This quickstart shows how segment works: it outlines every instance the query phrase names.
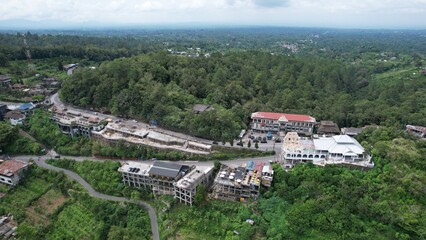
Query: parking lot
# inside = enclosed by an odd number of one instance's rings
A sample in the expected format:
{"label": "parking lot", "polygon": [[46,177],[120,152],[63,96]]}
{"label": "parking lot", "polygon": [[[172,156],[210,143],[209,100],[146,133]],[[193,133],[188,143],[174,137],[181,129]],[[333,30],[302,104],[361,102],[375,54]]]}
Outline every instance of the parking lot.
{"label": "parking lot", "polygon": [[[278,154],[281,150],[282,141],[283,137],[276,134],[272,134],[270,139],[268,141],[267,133],[253,132],[250,130],[248,130],[242,139],[244,147],[247,148],[247,145],[250,139],[251,143],[251,148],[254,149],[255,147],[255,142],[258,141],[259,150],[268,151],[272,151],[274,148]],[[278,137],[280,140],[275,141]],[[240,141],[236,141],[237,144]]]}

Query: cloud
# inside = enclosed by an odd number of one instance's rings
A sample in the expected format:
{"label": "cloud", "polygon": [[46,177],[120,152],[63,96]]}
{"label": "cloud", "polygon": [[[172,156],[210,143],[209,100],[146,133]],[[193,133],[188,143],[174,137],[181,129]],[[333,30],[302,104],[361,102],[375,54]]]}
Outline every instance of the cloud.
{"label": "cloud", "polygon": [[253,0],[253,3],[257,6],[269,8],[282,7],[290,6],[289,5],[290,1],[288,0]]}
{"label": "cloud", "polygon": [[359,26],[373,25],[380,21],[381,25],[396,26],[401,23],[409,25],[426,27],[426,0],[293,0],[0,0],[0,21],[15,19],[49,21],[78,22],[131,23],[145,24],[154,23],[175,23],[184,22],[246,24],[301,26],[334,26],[338,25]]}

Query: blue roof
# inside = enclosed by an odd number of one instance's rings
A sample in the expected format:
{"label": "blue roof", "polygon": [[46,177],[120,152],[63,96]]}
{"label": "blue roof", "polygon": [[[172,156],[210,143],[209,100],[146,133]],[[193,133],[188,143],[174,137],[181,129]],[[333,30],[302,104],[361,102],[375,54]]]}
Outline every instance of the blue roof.
{"label": "blue roof", "polygon": [[26,110],[34,108],[34,105],[31,103],[25,103],[19,106],[19,110]]}
{"label": "blue roof", "polygon": [[253,161],[248,161],[246,166],[246,170],[250,171],[254,170],[255,162]]}

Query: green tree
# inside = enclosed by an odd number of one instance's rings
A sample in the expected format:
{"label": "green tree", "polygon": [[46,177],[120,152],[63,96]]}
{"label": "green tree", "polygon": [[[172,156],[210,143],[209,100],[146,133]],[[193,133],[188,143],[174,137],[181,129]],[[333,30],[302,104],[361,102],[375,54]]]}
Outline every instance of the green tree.
{"label": "green tree", "polygon": [[259,147],[258,142],[255,142],[255,148],[258,149]]}
{"label": "green tree", "polygon": [[194,204],[198,206],[204,203],[206,196],[205,186],[202,184],[201,184],[197,186],[196,191],[194,198]]}
{"label": "green tree", "polygon": [[249,148],[251,148],[251,140],[249,140],[247,146]]}

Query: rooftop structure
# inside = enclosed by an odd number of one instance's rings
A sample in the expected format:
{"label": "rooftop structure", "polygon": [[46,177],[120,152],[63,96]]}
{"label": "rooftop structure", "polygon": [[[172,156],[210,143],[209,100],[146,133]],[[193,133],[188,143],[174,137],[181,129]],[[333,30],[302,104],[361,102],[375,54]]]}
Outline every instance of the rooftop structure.
{"label": "rooftop structure", "polygon": [[340,134],[340,130],[337,124],[332,121],[321,121],[318,127],[317,133],[318,135],[329,136],[338,135]]}
{"label": "rooftop structure", "polygon": [[156,161],[152,164],[148,164],[141,162],[126,162],[117,170],[122,173],[124,183],[131,186],[148,188],[152,190],[154,194],[163,194],[172,195],[180,201],[186,204],[192,205],[196,191],[198,185],[202,184],[207,186],[210,181],[213,167],[194,166],[190,167],[189,166],[175,163],[159,161]]}
{"label": "rooftop structure", "polygon": [[363,128],[358,128],[351,127],[347,128],[343,128],[342,127],[341,132],[343,135],[347,135],[351,137],[357,136],[359,134],[363,131]]}
{"label": "rooftop structure", "polygon": [[17,225],[15,221],[13,221],[13,217],[9,216],[0,216],[0,238],[5,240],[12,239],[16,234],[15,232],[17,228]]}
{"label": "rooftop structure", "polygon": [[359,143],[354,139],[346,135],[339,135],[331,137],[327,137],[316,139],[301,138],[294,131],[286,134],[283,142],[281,158],[286,165],[290,165],[301,162],[311,162],[314,164],[323,166],[329,164],[341,164],[354,165],[364,167],[372,167],[375,165],[371,161],[371,157]]}
{"label": "rooftop structure", "polygon": [[203,112],[213,110],[213,107],[211,105],[203,104],[197,104],[193,105],[192,109],[194,113],[198,114]]}
{"label": "rooftop structure", "polygon": [[416,135],[421,138],[426,138],[426,127],[421,126],[407,125],[406,126],[406,131]]}
{"label": "rooftop structure", "polygon": [[291,114],[284,113],[264,112],[256,112],[251,114],[252,122],[251,126],[253,130],[262,131],[269,131],[274,132],[285,131],[285,132],[294,131],[306,135],[312,135],[313,130],[316,120],[312,117],[307,115]]}
{"label": "rooftop structure", "polygon": [[232,166],[222,165],[222,166],[214,181],[213,188],[213,197],[217,199],[234,201],[247,199],[248,198],[252,198],[256,199],[258,198],[261,185],[268,187],[271,185],[273,175],[273,171],[270,166],[261,162],[249,161],[245,165],[239,166]]}
{"label": "rooftop structure", "polygon": [[8,185],[15,186],[19,181],[21,177],[24,170],[27,169],[28,165],[27,163],[17,160],[0,160],[0,182]]}

